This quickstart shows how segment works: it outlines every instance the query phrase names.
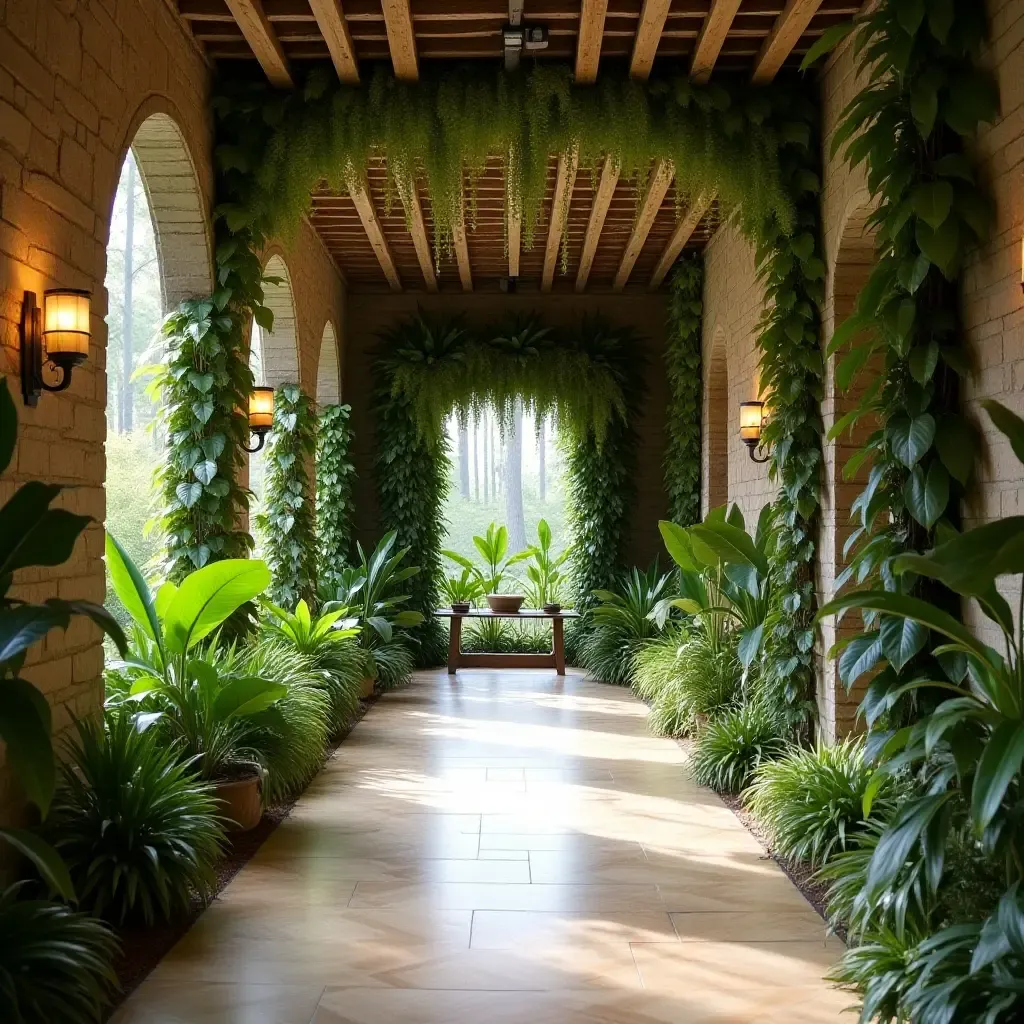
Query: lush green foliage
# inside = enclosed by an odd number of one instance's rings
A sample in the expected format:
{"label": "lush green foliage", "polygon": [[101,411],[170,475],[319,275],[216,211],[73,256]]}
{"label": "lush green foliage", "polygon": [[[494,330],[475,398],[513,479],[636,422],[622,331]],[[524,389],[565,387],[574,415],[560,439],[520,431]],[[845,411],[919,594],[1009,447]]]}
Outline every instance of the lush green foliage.
{"label": "lush green foliage", "polygon": [[353,434],[350,424],[350,405],[327,405],[319,411],[316,441],[316,519],[317,571],[318,578],[329,586],[336,586],[340,569],[348,562],[352,547],[353,495],[354,467],[350,460],[350,452]]}
{"label": "lush green foliage", "polygon": [[[813,749],[793,747],[787,755],[762,765],[746,795],[747,804],[768,833],[774,848],[782,857],[821,866],[865,827],[865,801],[875,770],[864,757],[863,742],[848,739],[831,746],[820,744]],[[872,787],[872,812],[876,818],[884,818],[893,811],[891,780],[880,788]]]}
{"label": "lush green foliage", "polygon": [[680,258],[670,280],[670,306],[665,360],[670,393],[665,425],[666,445],[664,460],[665,484],[669,500],[669,516],[672,521],[685,527],[700,521],[701,487],[701,431],[702,397],[701,379],[703,262],[699,256]]}
{"label": "lush green foliage", "polygon": [[485,588],[479,577],[475,574],[473,567],[463,567],[461,573],[457,576],[442,576],[437,583],[439,592],[449,607],[459,604],[467,604],[474,606],[485,595]]}
{"label": "lush green foliage", "polygon": [[266,469],[263,500],[264,510],[257,518],[257,527],[261,530],[272,575],[271,595],[276,604],[292,607],[299,599],[311,599],[316,591],[317,548],[316,525],[309,469],[316,445],[315,415],[312,403],[296,384],[286,384],[275,391],[274,420],[267,444]]}
{"label": "lush green foliage", "polygon": [[696,781],[722,793],[736,794],[746,789],[763,763],[780,757],[785,751],[785,744],[780,735],[779,723],[774,713],[758,703],[748,702],[740,707],[728,709],[712,720],[698,733],[691,763],[691,770]]}
{"label": "lush green foliage", "polygon": [[19,898],[21,886],[14,885],[0,894],[0,1019],[14,1024],[93,1024],[102,1019],[118,983],[111,964],[119,945],[106,924],[57,903]]}
{"label": "lush green foliage", "polygon": [[189,912],[193,894],[205,899],[212,893],[216,878],[213,867],[220,854],[223,834],[211,788],[196,779],[154,728],[140,733],[129,714],[114,712],[104,722],[82,721],[68,747],[69,759],[62,767],[62,778],[46,829],[67,864],[83,907],[118,924],[133,918],[151,924]]}
{"label": "lush green foliage", "polygon": [[313,72],[303,87],[289,92],[271,90],[262,78],[253,84],[228,81],[213,105],[218,116],[218,159],[225,200],[217,211],[232,231],[249,227],[263,237],[291,227],[310,206],[310,192],[323,178],[339,189],[363,176],[372,156],[386,160],[388,201],[405,196],[412,182],[422,175],[431,199],[436,249],[448,252],[454,226],[461,221],[467,190],[470,222],[475,220],[476,186],[489,158],[507,155],[509,206],[523,218],[524,243],[529,249],[545,195],[550,154],[577,150],[582,167],[594,173],[609,153],[640,195],[656,158],[671,160],[680,197],[714,188],[727,208],[739,207],[753,224],[773,213],[785,224],[792,217],[791,199],[780,179],[777,152],[787,121],[785,107],[771,102],[768,90],[718,84],[699,86],[682,77],[652,85],[605,73],[596,87],[574,87],[569,66],[539,63],[514,75],[475,63],[439,72],[425,67],[415,83],[401,82],[382,66],[362,89],[339,84],[333,73]]}
{"label": "lush green foliage", "polygon": [[660,574],[656,562],[645,573],[635,568],[620,579],[615,590],[598,590],[593,593],[598,602],[589,612],[589,629],[579,644],[578,652],[579,664],[598,680],[628,686],[633,678],[635,656],[646,641],[657,635],[659,628],[651,616],[671,577]]}
{"label": "lush green foliage", "polygon": [[474,535],[473,543],[483,562],[483,568],[478,567],[474,561],[452,550],[442,550],[441,554],[472,574],[482,589],[483,595],[500,593],[504,578],[510,567],[528,557],[528,552],[522,552],[508,556],[508,528],[504,525],[499,526],[494,522],[490,522],[484,535]]}
{"label": "lush green foliage", "polygon": [[[51,711],[46,698],[33,684],[19,676],[28,650],[54,628],[67,629],[74,616],[86,616],[112,637],[123,653],[127,644],[120,626],[104,608],[87,601],[48,598],[43,604],[32,604],[9,594],[14,572],[28,568],[60,566],[70,558],[77,539],[92,519],[51,506],[63,488],[32,481],[21,485],[0,509],[0,735],[5,745],[5,759],[30,800],[46,817],[56,784],[56,769],[51,737]],[[0,838],[31,859],[52,887],[67,898],[73,898],[74,890],[63,864],[54,851],[28,830],[0,828]],[[4,377],[0,381],[0,474],[9,467],[17,441],[17,412]]]}
{"label": "lush green foliage", "polygon": [[529,546],[526,552],[525,580],[522,581],[528,606],[535,608],[542,608],[550,604],[558,604],[562,602],[567,581],[567,574],[561,567],[572,557],[573,549],[571,545],[567,547],[557,556],[552,554],[552,533],[547,521],[542,518],[538,524],[538,542]]}

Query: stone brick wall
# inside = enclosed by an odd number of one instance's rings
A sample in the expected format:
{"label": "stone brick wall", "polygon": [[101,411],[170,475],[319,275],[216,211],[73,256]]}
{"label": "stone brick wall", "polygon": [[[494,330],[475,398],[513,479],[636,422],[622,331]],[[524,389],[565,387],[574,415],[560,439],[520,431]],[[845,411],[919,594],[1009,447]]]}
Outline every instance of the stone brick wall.
{"label": "stone brick wall", "polygon": [[663,482],[664,426],[669,387],[660,354],[664,351],[667,298],[663,295],[652,296],[504,294],[496,292],[476,292],[468,294],[446,293],[437,295],[349,294],[344,350],[342,400],[352,406],[353,458],[357,473],[356,494],[356,537],[365,544],[377,542],[383,530],[378,514],[373,472],[374,436],[371,403],[373,350],[380,332],[420,309],[442,315],[464,314],[469,326],[493,324],[505,315],[538,313],[545,324],[570,327],[586,313],[600,313],[613,323],[633,325],[642,346],[639,354],[646,359],[645,375],[647,390],[638,429],[640,445],[636,482],[638,492],[627,555],[632,563],[645,567],[657,554],[666,561],[656,522],[667,516],[667,499]]}

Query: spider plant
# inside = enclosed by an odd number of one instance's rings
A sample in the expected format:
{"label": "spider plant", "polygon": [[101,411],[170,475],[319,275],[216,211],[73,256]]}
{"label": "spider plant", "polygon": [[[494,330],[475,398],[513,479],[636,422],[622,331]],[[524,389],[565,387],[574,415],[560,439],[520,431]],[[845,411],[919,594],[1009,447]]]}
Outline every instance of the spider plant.
{"label": "spider plant", "polygon": [[782,755],[786,746],[781,736],[777,717],[761,704],[750,703],[737,708],[731,708],[710,721],[698,736],[692,758],[691,767],[695,781],[722,793],[734,794],[746,789],[761,765]]}

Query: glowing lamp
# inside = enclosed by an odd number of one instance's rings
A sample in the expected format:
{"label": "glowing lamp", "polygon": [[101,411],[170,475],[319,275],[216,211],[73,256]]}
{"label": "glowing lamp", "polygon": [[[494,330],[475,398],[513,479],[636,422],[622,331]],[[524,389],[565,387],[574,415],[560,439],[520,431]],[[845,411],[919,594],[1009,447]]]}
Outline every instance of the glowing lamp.
{"label": "glowing lamp", "polygon": [[243,446],[247,452],[254,453],[262,449],[264,445],[266,436],[273,424],[274,406],[274,391],[271,387],[259,386],[253,388],[249,400],[248,416],[250,433],[256,437],[257,441],[254,447]]}
{"label": "glowing lamp", "polygon": [[762,463],[768,461],[768,456],[758,457],[757,451],[761,444],[762,430],[765,418],[764,403],[760,401],[749,401],[740,403],[740,438],[747,445],[750,458],[757,463]]}
{"label": "glowing lamp", "polygon": [[[44,293],[42,310],[38,307],[35,292],[26,291],[24,295],[21,329],[21,360],[23,397],[27,406],[35,406],[42,391],[58,392],[67,389],[71,382],[73,368],[87,359],[91,334],[90,325],[90,292],[76,289],[51,289]],[[55,383],[49,383],[43,376],[44,364],[59,376]]]}

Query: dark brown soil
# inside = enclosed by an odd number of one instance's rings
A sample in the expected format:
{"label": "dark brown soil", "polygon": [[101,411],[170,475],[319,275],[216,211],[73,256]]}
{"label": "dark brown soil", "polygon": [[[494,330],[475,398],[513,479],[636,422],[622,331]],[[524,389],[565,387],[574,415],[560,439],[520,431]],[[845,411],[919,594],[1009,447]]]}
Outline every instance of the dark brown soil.
{"label": "dark brown soil", "polygon": [[[147,926],[136,924],[116,928],[122,951],[115,967],[120,987],[115,1003],[110,1009],[110,1015],[133,992],[201,915],[207,904],[195,897],[188,915],[166,924]],[[267,808],[259,825],[249,832],[230,835],[224,856],[217,867],[216,897],[255,854],[263,843],[288,815],[301,793],[288,801]],[[377,698],[376,696],[361,702],[360,711],[344,732],[334,739],[324,758],[325,764]]]}

